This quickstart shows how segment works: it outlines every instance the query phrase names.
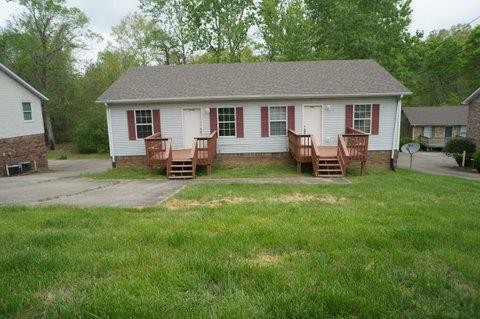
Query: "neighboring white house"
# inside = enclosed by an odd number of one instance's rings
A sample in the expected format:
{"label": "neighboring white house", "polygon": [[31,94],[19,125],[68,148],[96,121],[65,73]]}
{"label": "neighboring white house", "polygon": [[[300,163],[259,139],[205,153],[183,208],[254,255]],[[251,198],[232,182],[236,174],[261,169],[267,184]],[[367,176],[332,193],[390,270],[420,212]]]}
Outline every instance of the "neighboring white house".
{"label": "neighboring white house", "polygon": [[42,112],[42,101],[47,101],[48,99],[2,64],[0,64],[0,176],[7,174],[6,165],[16,165],[23,162],[30,162],[32,166],[36,165],[38,169],[48,169]]}
{"label": "neighboring white house", "polygon": [[338,135],[345,133],[347,126],[370,133],[369,156],[375,164],[387,166],[398,148],[402,97],[412,93],[374,60],[338,60],[333,61],[218,64],[147,67],[131,68],[97,100],[106,106],[111,155],[114,162],[119,163],[141,159],[145,154],[144,138],[160,131],[162,136],[172,138],[173,149],[190,149],[194,137],[207,136],[214,130],[218,131],[218,154],[223,155],[259,155],[288,153],[288,128],[299,133],[313,134],[319,146],[337,146]]}

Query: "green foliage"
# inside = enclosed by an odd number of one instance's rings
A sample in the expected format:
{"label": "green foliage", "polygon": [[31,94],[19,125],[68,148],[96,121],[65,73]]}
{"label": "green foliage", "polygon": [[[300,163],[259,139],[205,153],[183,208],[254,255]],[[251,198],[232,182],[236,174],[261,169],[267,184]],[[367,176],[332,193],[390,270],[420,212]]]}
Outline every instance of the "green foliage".
{"label": "green foliage", "polygon": [[473,163],[475,170],[476,168],[479,173],[480,173],[480,150],[478,151],[476,151],[473,156],[474,164]]}
{"label": "green foliage", "polygon": [[401,147],[406,144],[415,142],[412,138],[408,137],[401,137],[400,140],[400,144],[399,146]]}
{"label": "green foliage", "polygon": [[[105,112],[101,112],[90,110],[90,112],[84,112],[80,118],[78,119],[74,129],[73,140],[77,148],[80,153],[107,153],[109,148],[108,140],[108,136]],[[99,108],[103,111],[103,106],[96,106]]]}
{"label": "green foliage", "polygon": [[474,141],[468,138],[461,137],[457,137],[448,141],[445,146],[444,151],[447,155],[452,156],[456,161],[459,166],[461,166],[463,159],[463,153],[466,152],[466,164],[468,165],[472,156],[475,152],[476,148]]}
{"label": "green foliage", "polygon": [[193,49],[198,50],[202,50],[213,53],[216,58],[217,63],[221,61],[221,55],[226,50],[229,54],[229,62],[241,62],[241,53],[251,42],[247,32],[254,23],[255,4],[253,0],[205,0],[201,1],[193,0],[184,0],[189,31],[192,36]]}

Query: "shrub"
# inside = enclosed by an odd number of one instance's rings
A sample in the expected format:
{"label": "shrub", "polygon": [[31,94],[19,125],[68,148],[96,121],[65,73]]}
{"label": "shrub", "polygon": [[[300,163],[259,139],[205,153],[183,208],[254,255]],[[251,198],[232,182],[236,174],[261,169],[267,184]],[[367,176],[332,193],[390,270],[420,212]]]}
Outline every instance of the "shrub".
{"label": "shrub", "polygon": [[401,137],[400,140],[400,148],[404,145],[406,144],[415,142],[414,140],[409,137]]}
{"label": "shrub", "polygon": [[475,167],[480,174],[480,150],[474,153],[476,154],[473,155],[474,165],[474,169]]}
{"label": "shrub", "polygon": [[78,120],[73,131],[73,140],[75,145],[80,153],[106,153],[108,150],[108,137],[107,126],[105,116],[100,116],[97,114],[89,114],[87,113]]}
{"label": "shrub", "polygon": [[452,139],[446,143],[444,150],[445,154],[454,158],[459,166],[461,166],[463,157],[463,152],[466,151],[466,164],[468,164],[469,160],[475,152],[476,146],[473,140],[467,138],[461,137],[456,138]]}

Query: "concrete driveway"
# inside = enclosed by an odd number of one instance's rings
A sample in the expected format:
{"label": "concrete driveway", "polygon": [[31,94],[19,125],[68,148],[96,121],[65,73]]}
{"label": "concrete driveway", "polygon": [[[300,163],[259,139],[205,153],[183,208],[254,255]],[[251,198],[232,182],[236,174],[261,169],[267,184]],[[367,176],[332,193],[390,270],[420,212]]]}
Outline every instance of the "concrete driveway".
{"label": "concrete driveway", "polygon": [[[453,176],[467,179],[480,180],[480,174],[472,169],[459,168],[454,159],[445,155],[445,154],[438,152],[419,152],[414,155],[413,166],[412,170],[416,171],[440,175]],[[408,154],[400,153],[399,156],[398,167],[409,169],[410,157]]]}
{"label": "concrete driveway", "polygon": [[135,207],[151,206],[156,205],[176,192],[185,184],[181,181],[151,180],[106,181],[89,179],[80,177],[80,173],[93,172],[100,172],[109,168],[111,164],[108,160],[76,160],[58,161],[49,161],[50,172],[7,178],[0,178],[0,205],[11,205],[15,204],[28,205],[63,205],[88,206]]}

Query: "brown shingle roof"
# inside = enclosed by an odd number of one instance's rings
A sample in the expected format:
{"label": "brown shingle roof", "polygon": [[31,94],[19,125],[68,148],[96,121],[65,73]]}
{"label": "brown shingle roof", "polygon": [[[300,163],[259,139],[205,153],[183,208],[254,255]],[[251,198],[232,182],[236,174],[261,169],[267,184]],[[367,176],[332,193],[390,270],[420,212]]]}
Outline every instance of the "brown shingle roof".
{"label": "brown shingle roof", "polygon": [[411,94],[408,89],[377,63],[372,60],[330,60],[328,61],[302,62],[281,62],[218,64],[200,64],[175,66],[135,67],[130,69],[104,93],[99,97],[98,102],[191,100],[229,100],[250,98],[254,99],[269,98],[337,96],[358,96],[375,95],[396,96],[404,94]]}
{"label": "brown shingle roof", "polygon": [[445,125],[467,125],[468,121],[468,106],[447,106],[445,107],[407,107],[403,108],[403,112],[409,121],[411,125],[421,126],[430,125],[434,126]]}

